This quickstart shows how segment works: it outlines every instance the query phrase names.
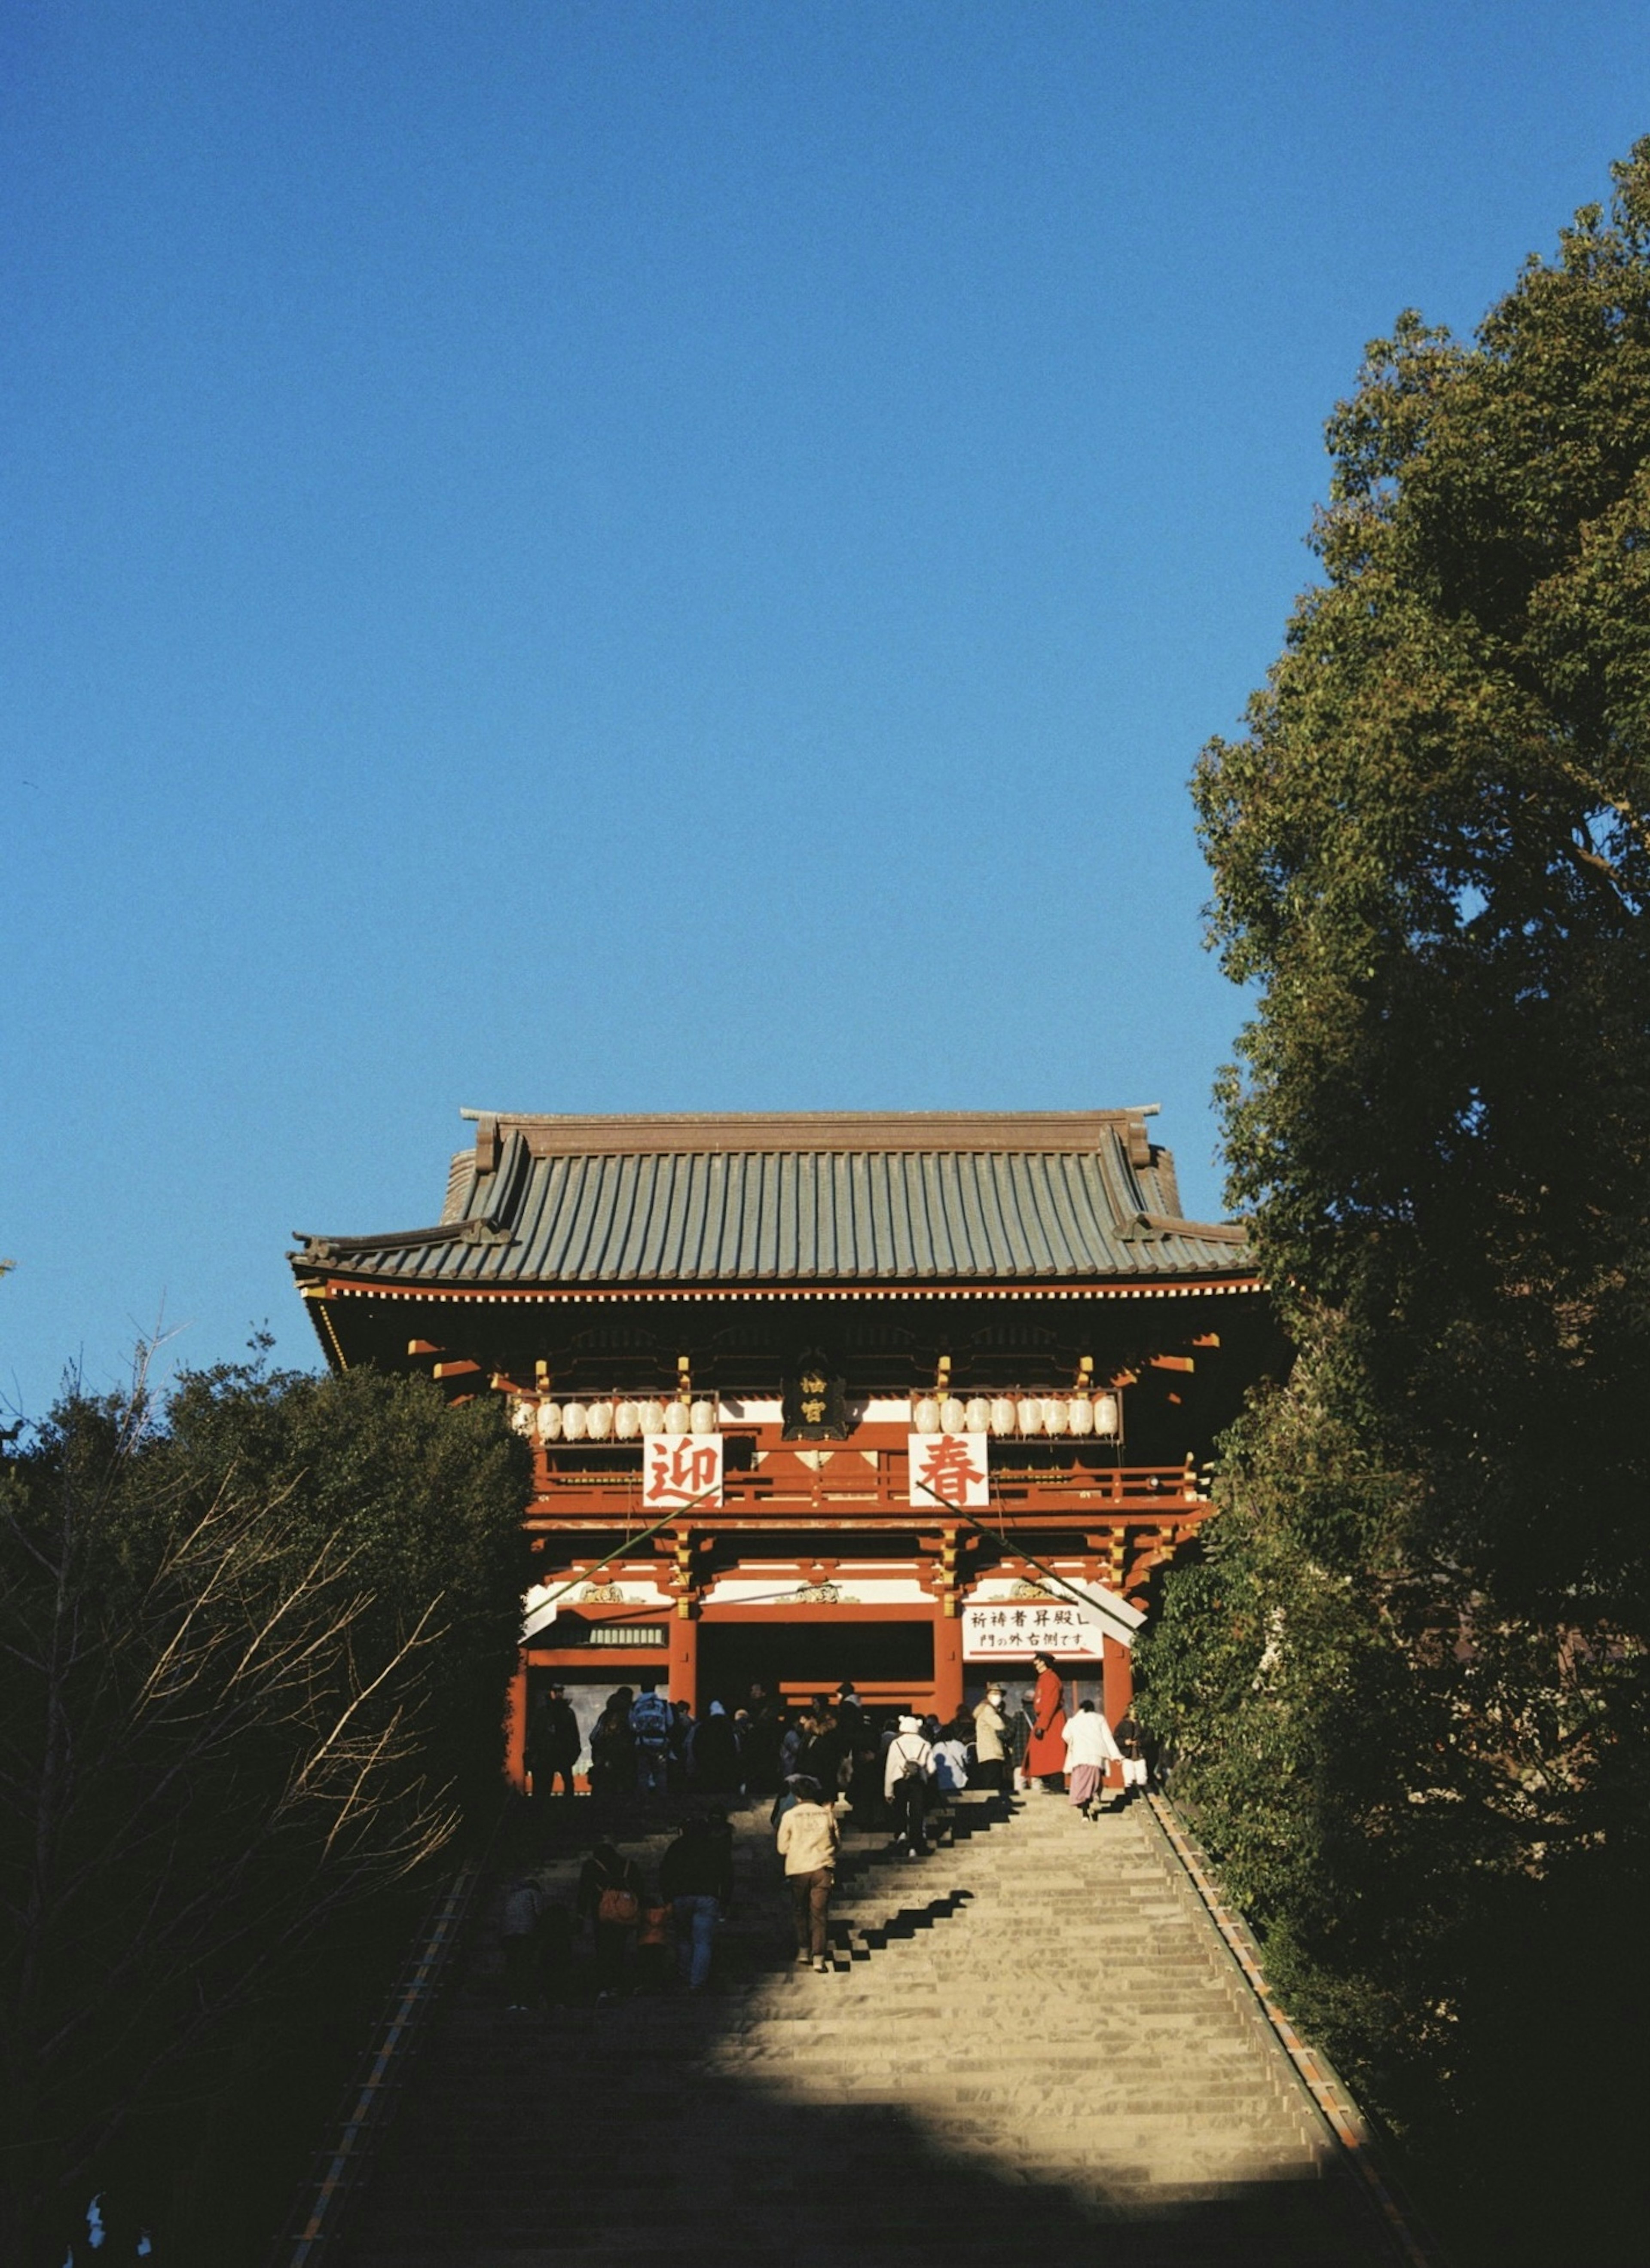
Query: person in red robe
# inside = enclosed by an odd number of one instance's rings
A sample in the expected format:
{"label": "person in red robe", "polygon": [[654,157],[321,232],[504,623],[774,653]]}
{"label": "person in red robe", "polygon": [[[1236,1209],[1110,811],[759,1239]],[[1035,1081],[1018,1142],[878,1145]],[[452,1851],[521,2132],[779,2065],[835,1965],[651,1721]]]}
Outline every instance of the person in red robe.
{"label": "person in red robe", "polygon": [[1033,1657],[1037,1676],[1032,1697],[1032,1728],[1022,1770],[1028,1781],[1040,1779],[1045,1790],[1057,1793],[1062,1786],[1065,1762],[1064,1731],[1066,1720],[1062,1682],[1048,1656]]}

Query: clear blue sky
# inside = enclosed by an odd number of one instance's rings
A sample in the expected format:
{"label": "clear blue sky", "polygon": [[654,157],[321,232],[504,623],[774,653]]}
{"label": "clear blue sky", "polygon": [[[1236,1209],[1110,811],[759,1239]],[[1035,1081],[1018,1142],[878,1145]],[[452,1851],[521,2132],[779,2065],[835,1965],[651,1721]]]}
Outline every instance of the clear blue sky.
{"label": "clear blue sky", "polygon": [[460,1105],[561,1110],[1089,1106],[1160,1101],[1193,1208],[1220,1209],[1209,1090],[1241,1009],[1199,946],[1204,885],[1184,784],[1202,740],[1230,726],[1277,649],[1325,474],[1321,423],[1372,337],[1406,304],[1469,328],[1650,123],[1650,22],[1641,4],[1067,4],[1067,0],[557,4],[12,3],[0,22],[4,1033],[0,1395],[38,1413],[68,1359],[111,1383],[135,1331],[165,1315],[188,1362],[231,1356],[267,1317],[286,1359],[316,1359],[283,1260],[291,1231],[409,1226],[435,1216]]}

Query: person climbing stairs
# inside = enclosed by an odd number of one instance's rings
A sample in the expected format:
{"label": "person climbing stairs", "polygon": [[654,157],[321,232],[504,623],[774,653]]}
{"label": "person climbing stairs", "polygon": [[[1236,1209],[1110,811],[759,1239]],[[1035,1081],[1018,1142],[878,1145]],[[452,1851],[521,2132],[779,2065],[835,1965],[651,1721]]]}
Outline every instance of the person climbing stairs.
{"label": "person climbing stairs", "polygon": [[[481,1921],[336,2257],[357,2268],[1050,2268],[1054,2260],[1148,2268],[1359,2268],[1397,2257],[1337,2166],[1329,2134],[1152,1818],[1142,1807],[1089,1821],[1041,1793],[1018,1803],[962,1796],[951,1808],[954,1839],[912,1867],[853,1828],[845,1829],[826,1973],[796,1963],[785,1887],[764,1808],[735,1816],[735,1896],[709,1992],[510,2012],[496,1929]],[[638,1809],[628,1835],[604,1815],[601,1830],[652,1874],[671,1827]],[[548,1898],[569,1900],[588,1841],[543,1849],[536,1872]],[[569,1838],[588,1807],[562,1806],[553,1832]]]}

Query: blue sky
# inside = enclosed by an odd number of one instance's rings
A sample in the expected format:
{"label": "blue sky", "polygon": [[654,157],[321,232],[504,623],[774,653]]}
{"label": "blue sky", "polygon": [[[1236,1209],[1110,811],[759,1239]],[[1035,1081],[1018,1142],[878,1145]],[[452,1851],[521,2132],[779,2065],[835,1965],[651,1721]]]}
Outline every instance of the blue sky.
{"label": "blue sky", "polygon": [[1159,1101],[1192,1208],[1220,1210],[1209,1088],[1242,1009],[1199,945],[1204,885],[1184,784],[1201,742],[1234,725],[1312,567],[1300,541],[1325,481],[1322,421],[1401,306],[1469,328],[1650,122],[1650,19],[1635,5],[778,4],[13,4],[0,21],[1,778],[5,824],[0,1233],[0,1397],[38,1414],[68,1361],[112,1383],[136,1331],[164,1319],[185,1362],[232,1356],[266,1317],[287,1360],[316,1359],[283,1260],[291,1231],[409,1226],[435,1215],[460,1105],[556,1110],[1076,1107]]}

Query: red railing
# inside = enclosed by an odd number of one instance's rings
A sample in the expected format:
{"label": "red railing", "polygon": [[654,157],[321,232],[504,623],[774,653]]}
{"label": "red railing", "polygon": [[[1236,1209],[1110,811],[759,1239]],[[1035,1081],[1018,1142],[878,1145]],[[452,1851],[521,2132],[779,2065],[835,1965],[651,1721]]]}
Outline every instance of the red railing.
{"label": "red railing", "polygon": [[[768,1467],[726,1472],[721,1512],[797,1511],[831,1508],[899,1515],[907,1521],[922,1511],[910,1504],[908,1462],[904,1450],[876,1450],[874,1468],[865,1461],[866,1453],[850,1449],[836,1451],[815,1475],[789,1466],[776,1473]],[[1138,1514],[1160,1506],[1204,1503],[1196,1471],[1186,1466],[1091,1466],[1073,1464],[1063,1470],[1007,1466],[991,1474],[991,1505],[1006,1512],[1031,1510],[1105,1511],[1125,1508]],[[534,1493],[541,1506],[573,1495],[628,1496],[640,1505],[641,1474],[635,1468],[556,1468],[541,1463]]]}

